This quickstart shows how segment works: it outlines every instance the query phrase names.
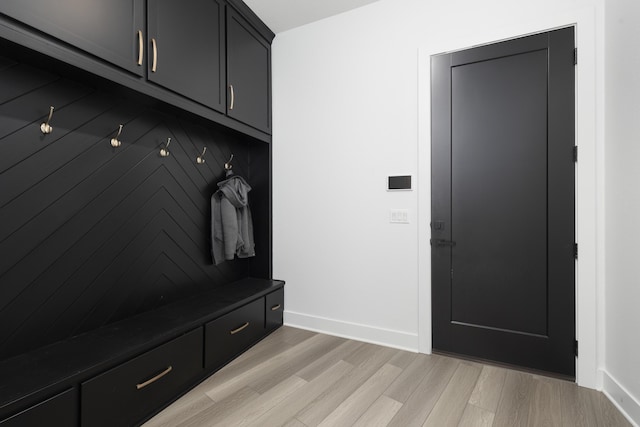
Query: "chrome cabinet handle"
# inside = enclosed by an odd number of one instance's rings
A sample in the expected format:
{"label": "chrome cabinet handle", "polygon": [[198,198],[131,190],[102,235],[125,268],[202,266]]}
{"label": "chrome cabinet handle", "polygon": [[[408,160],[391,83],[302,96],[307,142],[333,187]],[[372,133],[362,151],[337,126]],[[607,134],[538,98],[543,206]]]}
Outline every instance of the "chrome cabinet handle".
{"label": "chrome cabinet handle", "polygon": [[140,383],[136,385],[136,389],[139,390],[155,382],[163,377],[172,371],[172,366],[168,366],[165,370],[152,378],[144,382]]}
{"label": "chrome cabinet handle", "polygon": [[247,322],[238,328],[230,331],[231,336],[232,335],[236,334],[240,332],[249,326],[249,322]]}
{"label": "chrome cabinet handle", "polygon": [[152,64],[151,71],[155,73],[157,69],[157,43],[155,38],[154,38],[151,39],[153,52],[153,59]]}
{"label": "chrome cabinet handle", "polygon": [[271,306],[271,311],[276,311],[280,309],[282,307],[280,306],[282,305],[278,304],[276,305],[272,307]]}
{"label": "chrome cabinet handle", "polygon": [[229,110],[233,110],[234,108],[234,104],[235,98],[234,89],[233,85],[229,85],[230,87],[230,95],[231,97]]}
{"label": "chrome cabinet handle", "polygon": [[137,64],[139,66],[141,66],[143,62],[144,48],[143,35],[141,30],[139,30],[138,33],[139,48],[139,52]]}

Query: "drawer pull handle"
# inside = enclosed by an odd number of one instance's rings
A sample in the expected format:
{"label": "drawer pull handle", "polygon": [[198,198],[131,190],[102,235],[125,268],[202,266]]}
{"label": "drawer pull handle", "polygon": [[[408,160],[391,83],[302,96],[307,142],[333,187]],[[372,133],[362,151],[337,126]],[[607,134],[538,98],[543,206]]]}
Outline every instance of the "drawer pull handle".
{"label": "drawer pull handle", "polygon": [[144,48],[143,36],[142,31],[138,31],[138,32],[139,52],[137,64],[139,66],[141,66],[143,62]]}
{"label": "drawer pull handle", "polygon": [[233,110],[234,109],[235,97],[234,89],[233,85],[229,85],[230,87],[230,105],[229,110]]}
{"label": "drawer pull handle", "polygon": [[231,336],[232,335],[236,334],[240,332],[249,326],[249,322],[247,322],[238,328],[230,331]]}
{"label": "drawer pull handle", "polygon": [[151,71],[155,73],[157,69],[157,58],[158,60],[157,43],[154,37],[153,39],[152,37],[151,42],[152,42],[153,56]]}
{"label": "drawer pull handle", "polygon": [[140,383],[136,385],[136,389],[139,390],[155,382],[163,377],[172,371],[172,366],[168,366],[165,370],[152,378],[142,383]]}
{"label": "drawer pull handle", "polygon": [[271,311],[276,311],[280,309],[281,307],[281,305],[279,304],[276,305],[271,308]]}

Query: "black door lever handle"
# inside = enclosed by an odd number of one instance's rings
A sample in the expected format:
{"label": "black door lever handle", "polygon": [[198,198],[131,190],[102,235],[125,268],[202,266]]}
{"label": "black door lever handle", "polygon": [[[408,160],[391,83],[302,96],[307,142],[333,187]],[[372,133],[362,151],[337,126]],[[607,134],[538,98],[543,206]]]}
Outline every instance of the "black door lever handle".
{"label": "black door lever handle", "polygon": [[434,244],[439,247],[450,246],[452,247],[456,245],[456,242],[443,239],[431,239],[430,242],[433,247]]}

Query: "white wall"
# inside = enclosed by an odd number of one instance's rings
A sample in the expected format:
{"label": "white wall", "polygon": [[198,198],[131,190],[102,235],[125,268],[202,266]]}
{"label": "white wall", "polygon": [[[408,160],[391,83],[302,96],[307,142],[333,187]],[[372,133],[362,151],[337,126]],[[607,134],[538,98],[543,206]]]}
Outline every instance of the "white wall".
{"label": "white wall", "polygon": [[[603,53],[599,43],[602,17],[601,0],[538,0],[525,3],[508,0],[471,1],[382,0],[371,5],[277,35],[273,45],[274,133],[274,276],[287,281],[285,323],[413,350],[430,351],[429,178],[429,92],[428,55],[577,23],[580,64],[578,68],[578,142],[582,148],[578,171],[578,236],[582,250],[578,271],[578,334],[581,350],[578,366],[578,382],[583,385],[598,388],[598,320],[602,315],[597,296],[604,291],[598,287],[604,257],[597,251],[602,235],[598,202],[602,191],[601,127],[604,116],[603,108],[595,104],[602,90],[596,58]],[[385,192],[385,178],[394,174],[411,174],[418,183],[412,192]],[[409,209],[411,222],[408,226],[388,223],[389,209]]]}
{"label": "white wall", "polygon": [[640,73],[640,52],[638,48],[640,4],[637,0],[607,0],[606,5],[606,213],[606,339],[604,389],[630,414],[640,422],[640,338],[637,331],[640,320],[640,265],[639,261],[640,223]]}
{"label": "white wall", "polygon": [[[417,192],[386,192],[386,176],[396,174],[417,175],[417,100],[416,79],[417,47],[405,33],[411,26],[383,25],[385,7],[365,7],[354,13],[348,13],[278,35],[273,47],[274,137],[274,276],[287,280],[286,302],[287,322],[411,349],[417,349],[417,241]],[[389,224],[389,211],[392,207],[410,210],[410,224]]]}

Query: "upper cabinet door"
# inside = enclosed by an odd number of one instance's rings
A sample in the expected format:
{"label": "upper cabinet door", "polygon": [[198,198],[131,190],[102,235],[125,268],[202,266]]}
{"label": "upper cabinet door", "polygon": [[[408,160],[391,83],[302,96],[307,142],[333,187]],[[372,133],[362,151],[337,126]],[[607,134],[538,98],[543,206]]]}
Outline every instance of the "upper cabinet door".
{"label": "upper cabinet door", "polygon": [[250,126],[267,133],[271,133],[271,108],[270,65],[271,59],[270,44],[241,16],[233,8],[227,7],[227,83],[228,87],[227,110],[227,115]]}
{"label": "upper cabinet door", "polygon": [[35,28],[139,76],[144,76],[143,55],[145,33],[144,22],[144,0],[58,0],[54,2],[47,0],[0,0],[0,12],[23,23]]}
{"label": "upper cabinet door", "polygon": [[148,80],[202,104],[224,113],[224,35],[224,12],[222,0],[191,0],[187,1],[165,0],[148,0]]}

